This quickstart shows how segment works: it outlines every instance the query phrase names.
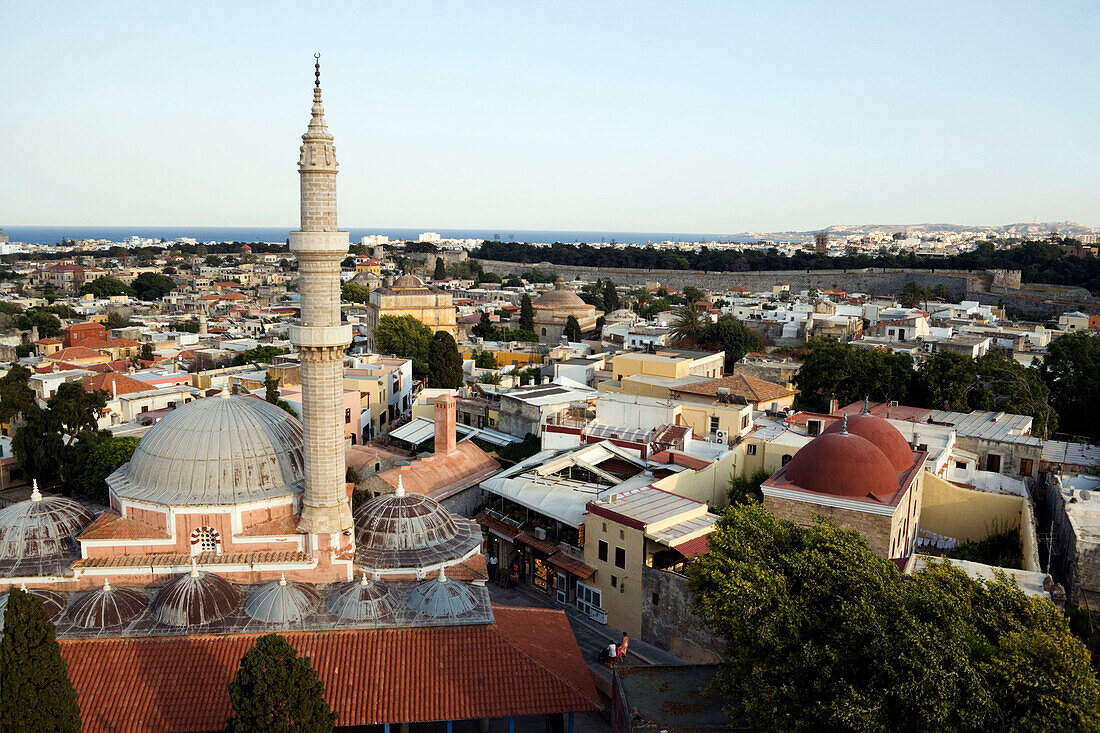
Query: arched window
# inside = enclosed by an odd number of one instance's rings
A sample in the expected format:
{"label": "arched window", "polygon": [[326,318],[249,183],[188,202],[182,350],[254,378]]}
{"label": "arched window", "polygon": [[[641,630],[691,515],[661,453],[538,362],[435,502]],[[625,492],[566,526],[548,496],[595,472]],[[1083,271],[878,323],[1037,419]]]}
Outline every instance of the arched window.
{"label": "arched window", "polygon": [[783,466],[787,465],[792,458],[792,456],[788,454],[784,454],[786,455],[783,455],[781,461],[781,465]]}
{"label": "arched window", "polygon": [[191,546],[192,554],[209,553],[221,554],[221,540],[220,533],[212,527],[203,526],[195,529],[191,534]]}
{"label": "arched window", "polygon": [[542,336],[546,336],[547,334],[547,330],[544,326],[541,330],[541,334]]}

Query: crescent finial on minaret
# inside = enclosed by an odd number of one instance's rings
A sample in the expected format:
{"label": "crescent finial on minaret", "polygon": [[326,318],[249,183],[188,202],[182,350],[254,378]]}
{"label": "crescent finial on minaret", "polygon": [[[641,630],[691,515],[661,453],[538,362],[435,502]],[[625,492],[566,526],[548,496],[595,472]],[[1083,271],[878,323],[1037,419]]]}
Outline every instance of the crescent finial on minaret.
{"label": "crescent finial on minaret", "polygon": [[320,70],[319,59],[321,55],[319,52],[314,54],[315,62],[315,86],[320,88]]}

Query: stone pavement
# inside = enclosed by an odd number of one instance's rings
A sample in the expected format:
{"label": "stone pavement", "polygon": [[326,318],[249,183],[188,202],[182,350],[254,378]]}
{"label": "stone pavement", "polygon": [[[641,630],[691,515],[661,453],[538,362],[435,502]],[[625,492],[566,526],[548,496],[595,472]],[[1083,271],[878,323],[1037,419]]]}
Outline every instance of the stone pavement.
{"label": "stone pavement", "polygon": [[[601,693],[609,695],[611,687],[611,669],[597,660],[600,650],[605,648],[612,642],[618,643],[622,636],[622,630],[608,625],[601,625],[573,607],[558,604],[549,596],[527,586],[503,588],[489,583],[491,601],[497,605],[530,606],[561,609],[565,611],[573,630],[581,652]],[[628,666],[671,665],[686,664],[682,659],[631,636],[626,659],[623,663]]]}

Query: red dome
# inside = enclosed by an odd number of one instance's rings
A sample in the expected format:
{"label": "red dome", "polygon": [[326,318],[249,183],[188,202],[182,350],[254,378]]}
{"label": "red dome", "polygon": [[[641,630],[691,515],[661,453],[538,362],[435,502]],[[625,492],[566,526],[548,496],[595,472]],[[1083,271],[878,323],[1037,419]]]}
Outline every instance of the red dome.
{"label": "red dome", "polygon": [[[881,450],[888,459],[896,472],[908,471],[915,462],[912,449],[898,430],[885,419],[869,414],[861,414],[847,416],[847,433],[857,435],[869,441]],[[843,420],[838,420],[828,427],[822,434],[839,434],[843,427]]]}
{"label": "red dome", "polygon": [[870,494],[880,498],[888,497],[898,490],[898,474],[882,451],[869,441],[855,434],[830,433],[821,435],[797,452],[787,465],[785,479],[806,490],[827,494],[862,498]]}

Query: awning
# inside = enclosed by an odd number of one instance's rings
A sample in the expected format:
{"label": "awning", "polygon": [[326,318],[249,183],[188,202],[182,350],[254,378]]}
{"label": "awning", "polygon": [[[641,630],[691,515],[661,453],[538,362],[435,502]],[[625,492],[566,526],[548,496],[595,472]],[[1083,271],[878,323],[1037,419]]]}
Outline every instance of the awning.
{"label": "awning", "polygon": [[690,558],[708,552],[709,533],[685,541],[672,546],[676,551],[688,558]]}
{"label": "awning", "polygon": [[581,561],[563,553],[560,550],[549,556],[548,561],[552,564],[576,576],[582,580],[586,580],[594,575],[595,570]]}
{"label": "awning", "polygon": [[558,551],[556,545],[540,540],[529,534],[525,533],[519,533],[515,539],[519,542],[539,551],[549,556]]}
{"label": "awning", "polygon": [[521,533],[520,530],[516,529],[495,521],[487,517],[479,517],[476,521],[480,524],[488,531],[503,539],[511,541],[515,539]]}

